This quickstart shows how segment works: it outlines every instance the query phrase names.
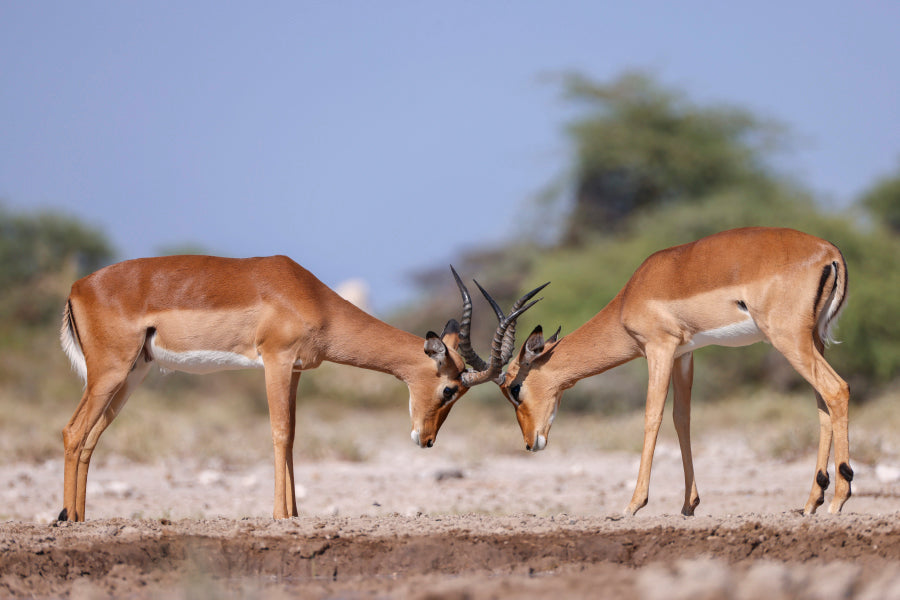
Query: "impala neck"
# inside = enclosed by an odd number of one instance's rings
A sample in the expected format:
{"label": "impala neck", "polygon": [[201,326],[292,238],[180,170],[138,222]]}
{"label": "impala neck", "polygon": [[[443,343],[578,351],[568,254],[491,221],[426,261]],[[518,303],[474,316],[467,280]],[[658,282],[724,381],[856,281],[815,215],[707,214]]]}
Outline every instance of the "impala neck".
{"label": "impala neck", "polygon": [[564,337],[553,350],[553,354],[547,366],[556,368],[555,374],[562,389],[568,389],[581,379],[598,374],[641,356],[641,351],[635,340],[625,329],[621,322],[621,295],[617,295],[608,305],[582,326]]}
{"label": "impala neck", "polygon": [[333,362],[391,374],[408,383],[416,370],[433,363],[424,352],[424,339],[389,325],[365,312],[348,302],[342,301],[337,303],[337,308],[330,318],[327,333],[321,337],[325,340],[324,359]]}

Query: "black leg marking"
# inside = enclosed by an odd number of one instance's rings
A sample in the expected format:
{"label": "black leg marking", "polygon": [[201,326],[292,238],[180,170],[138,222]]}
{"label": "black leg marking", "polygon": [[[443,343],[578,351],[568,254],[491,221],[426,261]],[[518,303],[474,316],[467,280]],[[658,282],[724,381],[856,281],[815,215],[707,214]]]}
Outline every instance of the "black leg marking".
{"label": "black leg marking", "polygon": [[841,463],[839,467],[839,473],[848,483],[852,482],[854,475],[852,468],[846,463]]}
{"label": "black leg marking", "polygon": [[[820,470],[817,474],[816,478],[816,482],[820,488],[824,491],[829,487],[830,481],[829,474]],[[852,473],[851,476],[852,479]]]}
{"label": "black leg marking", "polygon": [[67,509],[63,508],[58,517],[57,520],[61,522],[66,521],[68,521],[68,516]]}

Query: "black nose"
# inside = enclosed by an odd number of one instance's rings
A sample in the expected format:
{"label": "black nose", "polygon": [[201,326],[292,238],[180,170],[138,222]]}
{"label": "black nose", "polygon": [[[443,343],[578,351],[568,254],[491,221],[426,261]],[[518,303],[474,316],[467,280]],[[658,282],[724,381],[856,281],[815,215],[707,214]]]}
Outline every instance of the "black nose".
{"label": "black nose", "polygon": [[532,446],[530,444],[526,444],[526,449],[527,451],[531,451],[532,450]]}
{"label": "black nose", "polygon": [[432,440],[428,440],[426,446],[429,448],[433,447],[434,441]]}

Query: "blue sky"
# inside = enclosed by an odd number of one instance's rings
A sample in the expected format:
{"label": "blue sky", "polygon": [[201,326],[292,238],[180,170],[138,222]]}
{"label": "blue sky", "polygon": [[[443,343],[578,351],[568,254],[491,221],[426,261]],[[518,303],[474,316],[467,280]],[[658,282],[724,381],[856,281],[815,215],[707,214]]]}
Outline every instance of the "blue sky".
{"label": "blue sky", "polygon": [[412,298],[407,275],[417,268],[446,264],[462,249],[499,244],[522,234],[530,199],[566,167],[569,150],[561,129],[570,112],[544,74],[572,70],[605,81],[628,69],[646,69],[698,102],[736,104],[787,123],[801,143],[778,164],[829,201],[847,204],[877,178],[900,167],[900,2],[878,2],[528,2],[327,1],[317,2],[20,2],[0,1],[0,198],[15,209],[59,209],[107,232],[123,259],[154,254],[162,247],[191,243],[228,256],[288,254],[332,286],[355,276],[369,281],[375,311],[389,310]]}

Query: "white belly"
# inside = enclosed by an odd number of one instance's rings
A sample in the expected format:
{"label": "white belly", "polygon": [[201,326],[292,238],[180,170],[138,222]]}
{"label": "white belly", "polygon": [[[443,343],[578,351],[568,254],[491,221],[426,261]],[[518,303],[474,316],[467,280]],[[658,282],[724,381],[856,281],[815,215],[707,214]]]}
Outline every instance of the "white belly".
{"label": "white belly", "polygon": [[737,347],[749,345],[765,340],[765,337],[752,318],[718,328],[695,333],[689,341],[677,348],[676,357],[691,351],[710,345],[714,345],[730,347]]}
{"label": "white belly", "polygon": [[155,334],[149,341],[150,350],[153,358],[162,370],[179,371],[195,374],[202,374],[225,370],[256,368],[264,368],[263,360],[258,355],[254,360],[238,353],[213,350],[194,350],[177,352],[164,348],[156,343]]}

